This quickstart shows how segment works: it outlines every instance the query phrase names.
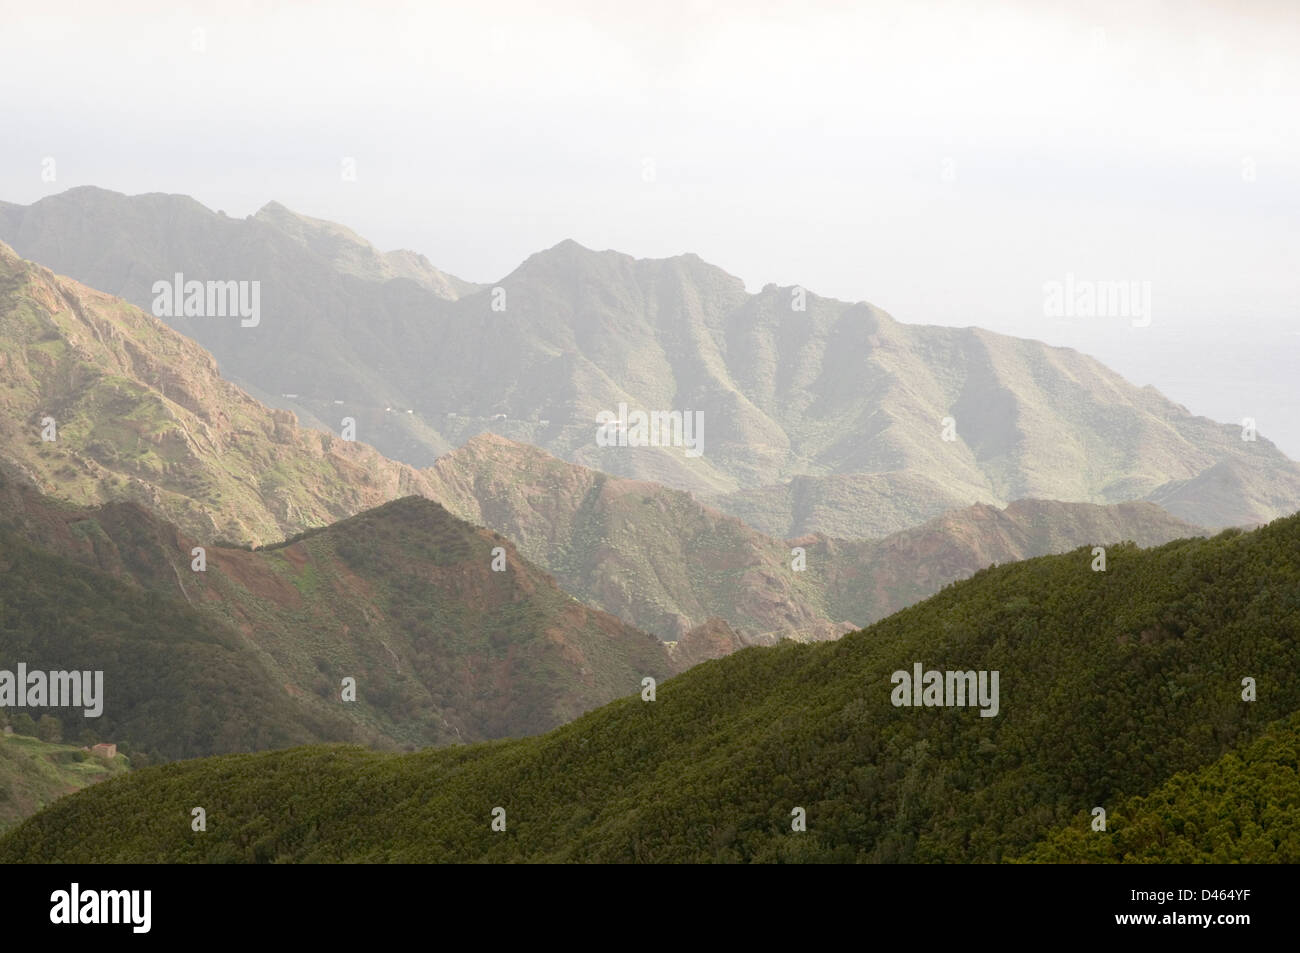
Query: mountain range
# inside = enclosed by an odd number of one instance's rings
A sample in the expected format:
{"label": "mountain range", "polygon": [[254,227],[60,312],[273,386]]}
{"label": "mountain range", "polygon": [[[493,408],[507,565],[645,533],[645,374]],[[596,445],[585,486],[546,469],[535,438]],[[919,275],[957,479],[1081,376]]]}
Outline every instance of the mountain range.
{"label": "mountain range", "polygon": [[[411,251],[383,252],[347,228],[272,204],[238,220],[184,197],[78,188],[25,207],[0,203],[0,668],[103,670],[108,696],[101,719],[62,709],[0,742],[0,827],[88,784],[0,839],[0,860],[650,860],[1067,861],[1300,859],[1286,812],[1294,806],[1296,599],[1300,510],[1300,469],[1264,438],[1198,416],[1073,351],[984,331],[903,324],[876,308],[771,285],[758,292],[694,255],[648,261],[563,241],[493,283],[463,281]],[[1003,674],[1001,713],[914,711],[889,704],[889,673],[921,664]],[[154,308],[157,282],[251,282],[261,300],[257,321]],[[628,410],[676,411],[697,422],[699,446],[619,446],[599,417]],[[181,802],[208,804],[221,833],[196,841],[168,820]],[[1113,838],[1089,837],[1089,811],[1103,803],[1114,816]],[[127,757],[101,764],[74,746],[113,740]],[[505,805],[509,834],[490,832],[488,812]],[[807,835],[790,830],[791,807],[807,812]],[[1228,793],[1262,791],[1247,805]]]}
{"label": "mountain range", "polygon": [[[791,540],[773,539],[679,489],[600,473],[493,434],[480,434],[422,471],[388,460],[366,445],[300,426],[292,412],[268,408],[220,377],[211,354],[141,310],[23,260],[0,245],[0,360],[6,373],[0,393],[0,458],[46,494],[85,505],[129,500],[157,513],[199,544],[267,545],[411,494],[436,500],[457,516],[506,536],[573,595],[671,643],[683,657],[714,656],[746,644],[829,638],[873,621],[991,563],[1129,539],[1148,546],[1202,531],[1148,503],[1106,505],[1020,502],[1002,510],[979,504],[879,540],[844,540],[817,534]],[[55,422],[54,440],[41,439],[46,418]],[[804,569],[796,570],[795,547],[804,550]],[[708,625],[707,647],[692,632]]]}
{"label": "mountain range", "polygon": [[[868,304],[835,301],[800,288],[770,286],[749,295],[742,281],[692,255],[645,261],[567,241],[532,256],[496,283],[477,285],[453,278],[408,253],[383,253],[345,228],[305,217],[272,203],[247,219],[233,219],[183,196],[119,194],[86,186],[24,206],[0,204],[0,238],[27,258],[148,309],[157,283],[173,279],[261,282],[262,318],[256,328],[228,318],[163,317],[214,354],[224,374],[263,400],[294,409],[302,422],[338,432],[344,416],[355,420],[358,437],[393,459],[424,467],[478,433],[490,431],[600,471],[685,489],[770,536],[880,537],[974,502],[1001,506],[1026,497],[1101,504],[1150,499],[1180,519],[1209,528],[1262,523],[1300,507],[1300,470],[1266,439],[1243,440],[1243,428],[1196,417],[1151,388],[1138,388],[1076,351],[977,330],[904,324]],[[702,455],[680,446],[600,446],[596,418],[620,408],[702,414]]]}

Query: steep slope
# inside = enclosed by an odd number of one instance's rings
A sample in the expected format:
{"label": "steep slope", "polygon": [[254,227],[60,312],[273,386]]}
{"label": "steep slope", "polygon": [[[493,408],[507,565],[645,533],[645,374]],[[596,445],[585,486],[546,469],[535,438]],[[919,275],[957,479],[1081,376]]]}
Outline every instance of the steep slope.
{"label": "steep slope", "polygon": [[382,282],[406,277],[442,298],[452,300],[479,289],[476,285],[439,271],[423,255],[407,250],[383,253],[350,230],[337,224],[296,214],[277,202],[270,202],[254,216],[254,221],[267,224],[297,241],[307,249],[327,262],[340,273],[369,281]]}
{"label": "steep slope", "polygon": [[705,661],[724,657],[751,645],[722,619],[714,617],[690,630],[679,639],[664,643],[677,671],[684,671]]}
{"label": "steep slope", "polygon": [[[366,446],[301,428],[286,411],[270,411],[219,377],[210,355],[148,315],[0,251],[0,360],[7,374],[0,390],[0,456],[46,492],[82,504],[125,501],[142,503],[176,524],[194,544],[267,543],[412,493],[443,501],[458,515],[520,541],[526,555],[552,573],[576,596],[670,642],[713,619],[724,620],[741,644],[829,638],[885,615],[994,560],[1011,559],[1126,538],[1149,544],[1189,534],[1195,527],[1157,516],[1081,525],[1044,548],[1024,536],[1016,546],[957,542],[962,552],[929,564],[944,571],[924,573],[907,561],[874,568],[877,545],[811,541],[827,555],[810,560],[808,572],[794,572],[790,545],[764,536],[679,492],[650,483],[609,477],[493,435],[481,435],[425,472],[389,462]],[[108,510],[98,519],[119,524],[142,518],[137,511]],[[54,442],[41,440],[46,417],[57,424]],[[165,561],[157,567],[170,586],[178,570]],[[841,575],[854,587],[846,599],[836,586]],[[882,581],[865,591],[859,580],[874,577]],[[731,644],[707,637],[696,646]],[[884,544],[892,560],[900,550]]]}
{"label": "steep slope", "polygon": [[337,711],[309,711],[297,703],[246,637],[219,617],[30,545],[8,529],[0,529],[0,671],[17,672],[21,663],[31,672],[69,671],[102,672],[102,713],[87,718],[84,707],[44,707],[34,713],[59,719],[64,739],[85,744],[100,741],[124,744],[157,760],[218,753],[256,750],[326,740],[382,741],[376,734],[359,731]]}
{"label": "steep slope", "polygon": [[[1100,504],[1151,498],[1199,526],[1255,524],[1300,508],[1300,471],[1267,440],[1242,441],[1240,428],[1196,417],[1150,388],[1137,388],[1083,354],[984,331],[902,324],[876,308],[771,285],[750,296],[740,280],[690,254],[655,261],[590,250],[568,241],[532,256],[492,287],[468,288],[413,276],[342,227],[305,218],[273,204],[246,221],[230,220],[183,196],[128,196],[84,187],[26,206],[0,206],[0,235],[23,254],[142,306],[151,304],[153,283],[179,272],[197,279],[262,281],[265,317],[256,329],[223,320],[167,318],[171,325],[210,348],[233,378],[331,427],[345,412],[356,418],[363,438],[390,456],[422,466],[473,436],[489,430],[605,472],[691,490],[771,536],[881,537],[963,505],[1041,498]],[[595,418],[624,404],[630,411],[702,412],[700,456],[681,446],[600,446]]]}
{"label": "steep slope", "polygon": [[[770,538],[680,492],[647,482],[614,477],[556,459],[542,451],[493,435],[480,435],[439,461],[427,474],[435,496],[462,518],[487,526],[516,541],[525,554],[549,570],[569,592],[667,640],[681,640],[687,631],[719,619],[742,644],[768,644],[782,637],[804,641],[830,637],[878,620],[990,564],[1128,540],[1147,547],[1203,532],[1147,503],[1108,506],[1023,500],[1003,510],[981,505],[952,512],[926,524],[879,540],[839,540],[817,535],[786,541]],[[699,632],[690,654],[734,644],[731,638],[702,640]],[[793,547],[805,549],[806,568],[796,572]]]}
{"label": "steep slope", "polygon": [[666,678],[671,668],[661,642],[606,613],[589,608],[558,588],[551,577],[520,556],[505,538],[459,521],[436,503],[412,496],[280,545],[249,554],[218,549],[192,598],[201,603],[211,600],[246,629],[255,628],[259,650],[268,654],[288,682],[334,702],[341,677],[356,677],[359,692],[353,717],[375,725],[384,735],[415,744],[462,742],[539,733],[621,695],[638,692],[643,677]]}
{"label": "steep slope", "polygon": [[822,609],[818,580],[811,574],[791,571],[790,547],[753,531],[738,520],[700,505],[691,495],[650,482],[618,478],[560,460],[538,449],[492,435],[480,435],[427,470],[433,494],[464,519],[487,526],[518,542],[520,550],[553,573],[569,592],[670,641],[717,616],[752,643],[771,642],[786,636],[803,640],[834,637],[853,628],[847,621],[829,619]]}
{"label": "steep slope", "polygon": [[296,214],[273,202],[244,220],[211,211],[189,197],[155,194],[129,197],[94,187],[75,188],[28,208],[0,203],[0,237],[25,257],[152,312],[154,282],[183,274],[187,280],[259,282],[262,317],[257,328],[242,327],[240,320],[166,316],[163,320],[213,353],[227,377],[272,406],[294,411],[300,419],[337,432],[344,416],[356,420],[358,438],[418,467],[454,446],[421,419],[385,408],[412,408],[411,396],[403,392],[397,372],[412,353],[430,353],[437,341],[429,317],[451,303],[448,298],[476,287],[438,271],[415,253],[396,252],[385,255],[345,228]]}
{"label": "steep slope", "polygon": [[1208,526],[1246,525],[1258,518],[1258,514],[1269,512],[1286,512],[1296,508],[1286,484],[1259,480],[1251,460],[1228,459],[1215,464],[1189,479],[1171,481],[1155,491],[1148,497],[1170,513],[1187,518],[1194,516]]}
{"label": "steep slope", "polygon": [[[1091,571],[1088,549],[987,570],[869,628],[829,643],[752,648],[703,664],[659,687],[655,702],[624,698],[540,738],[398,756],[331,747],[194,761],[146,769],[66,798],[0,839],[0,861],[652,861],[727,860],[995,861],[1016,856],[1090,807],[1150,794],[1177,773],[1201,769],[1300,707],[1300,515],[1255,531],[1173,543],[1151,551],[1117,546],[1104,573]],[[924,668],[1000,672],[996,716],[975,707],[896,707],[893,671]],[[176,822],[179,806],[202,802],[216,821],[202,837]],[[1256,679],[1258,700],[1242,701],[1244,677]],[[807,831],[791,829],[796,807],[806,811]],[[506,831],[491,828],[496,807],[505,810]]]}
{"label": "steep slope", "polygon": [[[233,633],[247,662],[262,670],[286,703],[332,729],[307,738],[427,745],[539,733],[638,687],[643,676],[666,677],[671,667],[665,648],[656,639],[575,601],[499,536],[459,521],[434,502],[410,497],[260,551],[208,545],[203,572],[192,569],[193,538],[133,503],[113,504],[93,509],[55,503],[0,472],[0,530],[38,542],[57,561],[72,561],[196,611],[213,627]],[[34,616],[12,608],[13,637],[0,638],[0,658],[22,658],[17,649],[35,625]],[[344,678],[356,679],[356,702],[341,701]],[[205,704],[204,688],[195,686],[193,704]],[[205,753],[171,748],[165,756]],[[104,632],[115,632],[110,619],[99,620]],[[128,679],[130,673],[113,671],[113,679]]]}
{"label": "steep slope", "polygon": [[[211,355],[155,319],[126,304],[17,258],[7,246],[0,247],[0,453],[45,492],[82,504],[128,499],[150,505],[200,539],[263,543],[342,518],[403,495],[429,492],[421,476],[409,467],[386,460],[367,445],[300,428],[291,413],[267,409],[221,377]],[[53,421],[52,441],[43,440],[47,417]]]}

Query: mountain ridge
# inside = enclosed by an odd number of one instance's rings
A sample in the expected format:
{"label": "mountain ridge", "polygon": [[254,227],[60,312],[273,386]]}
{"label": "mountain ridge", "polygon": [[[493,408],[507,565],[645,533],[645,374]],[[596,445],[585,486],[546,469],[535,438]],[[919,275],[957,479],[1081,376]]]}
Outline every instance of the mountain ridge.
{"label": "mountain ridge", "polygon": [[[0,860],[227,862],[995,862],[1022,858],[1099,805],[1125,809],[1131,798],[1158,794],[1182,772],[1198,772],[1272,734],[1300,709],[1300,687],[1292,676],[1300,651],[1300,515],[1245,533],[1233,531],[1147,550],[1116,546],[1104,572],[1092,571],[1088,549],[987,569],[871,627],[829,643],[754,647],[699,665],[659,686],[655,701],[625,697],[541,737],[401,755],[322,746],[151,767],[67,798],[0,838]],[[932,669],[1002,673],[998,712],[896,705],[893,672],[916,664]],[[1242,804],[1242,847],[1258,859],[1295,863],[1300,842],[1259,836],[1258,819],[1287,821],[1278,805]],[[200,838],[175,821],[178,806],[200,797],[222,823]],[[1233,820],[1197,810],[1197,824],[1224,826],[1224,848],[1238,849]],[[1296,798],[1293,769],[1267,796]],[[1242,676],[1248,674],[1259,684],[1255,701],[1242,699]],[[507,813],[506,835],[490,826],[498,807]],[[267,808],[292,798],[293,814]],[[1166,824],[1154,836],[1182,836]]]}
{"label": "mountain ridge", "polygon": [[[781,638],[827,639],[871,623],[990,564],[1065,551],[1084,544],[1107,545],[1130,539],[1146,547],[1205,532],[1147,503],[1100,505],[1021,500],[1002,509],[979,503],[877,540],[845,540],[814,534],[783,540],[769,537],[684,492],[645,481],[612,476],[557,459],[543,451],[494,434],[480,434],[440,460],[427,473],[435,495],[463,519],[490,527],[511,539],[576,595],[670,641],[684,638],[687,631],[719,619],[745,644],[768,644]],[[800,570],[795,546],[804,551]]]}
{"label": "mountain ridge", "polygon": [[[533,733],[556,726],[605,701],[639,689],[641,677],[665,678],[674,669],[663,643],[606,613],[579,603],[502,537],[458,519],[433,500],[410,496],[256,550],[201,543],[139,504],[128,502],[85,508],[50,499],[0,468],[0,530],[14,553],[69,566],[130,602],[155,600],[182,618],[197,612],[244,664],[256,670],[323,740],[363,740],[372,745],[448,744]],[[37,615],[1,598],[10,630],[0,640],[0,656],[9,657],[21,643],[32,653],[31,632],[41,626]],[[167,736],[165,727],[153,726],[148,737],[119,736],[166,758],[211,753],[210,749],[188,750]],[[105,620],[101,638],[120,639],[131,652],[149,654],[149,644],[130,632],[123,636]],[[110,686],[131,680],[110,652],[104,668]],[[343,678],[355,679],[356,702],[340,703],[340,687]],[[170,697],[186,693],[163,678],[162,692]]]}
{"label": "mountain ridge", "polygon": [[[154,208],[160,200],[82,190],[0,210],[0,234],[23,254],[145,306],[150,300],[150,278],[185,272],[262,281],[266,319],[255,329],[177,317],[170,323],[214,352],[229,375],[309,419],[356,418],[361,436],[388,456],[421,467],[488,430],[591,468],[691,491],[771,536],[879,537],[976,501],[1003,506],[1020,497],[1103,503],[1162,498],[1173,514],[1199,526],[1255,525],[1300,508],[1300,469],[1265,438],[1243,442],[1240,428],[1195,416],[1149,387],[1137,387],[1080,352],[986,331],[901,323],[877,308],[772,285],[750,296],[740,280],[692,255],[637,260],[618,252],[594,252],[569,239],[531,256],[500,280],[450,300],[415,282],[357,275],[351,265],[309,250],[287,225],[252,220],[239,224],[175,199],[175,215]],[[595,417],[622,404],[637,409],[704,413],[704,454],[689,458],[680,447],[601,447]]]}
{"label": "mountain ridge", "polygon": [[[1018,558],[1088,542],[1109,543],[1129,536],[1147,545],[1200,531],[1174,518],[1130,507],[1128,528],[1094,514],[1095,536],[1080,525],[1074,534],[1036,543],[1027,536],[988,549],[974,537],[955,549],[933,543],[948,573],[911,578],[916,561],[872,562],[881,547],[866,542],[815,544],[808,572],[795,571],[790,547],[679,491],[584,468],[499,436],[480,434],[422,471],[385,459],[368,446],[299,426],[291,412],[266,408],[221,377],[211,355],[158,320],[120,301],[27,263],[0,246],[0,362],[6,373],[0,392],[0,455],[43,491],[84,505],[131,500],[156,511],[200,543],[270,544],[412,494],[437,500],[468,521],[489,526],[521,545],[524,552],[577,596],[668,642],[683,642],[682,657],[787,637],[825,639],[874,620],[995,559]],[[882,581],[860,599],[839,595],[855,576],[842,565],[873,566]],[[42,419],[54,416],[58,439],[42,441]],[[691,637],[691,630],[724,620],[731,635],[714,626]]]}

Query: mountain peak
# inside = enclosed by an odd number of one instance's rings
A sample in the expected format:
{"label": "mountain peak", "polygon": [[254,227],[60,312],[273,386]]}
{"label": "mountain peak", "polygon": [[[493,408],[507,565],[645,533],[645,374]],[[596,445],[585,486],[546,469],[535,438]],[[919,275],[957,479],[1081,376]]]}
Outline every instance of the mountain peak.
{"label": "mountain peak", "polygon": [[547,252],[581,253],[596,254],[594,250],[586,247],[572,238],[565,238],[549,249],[544,250],[543,254]]}
{"label": "mountain peak", "polygon": [[276,220],[289,217],[296,218],[302,217],[275,199],[265,203],[252,217],[258,220]]}
{"label": "mountain peak", "polygon": [[572,239],[565,239],[554,246],[529,256],[506,279],[528,276],[540,280],[565,279],[575,273],[597,274],[609,282],[621,281],[634,274],[678,274],[694,284],[707,284],[744,294],[744,281],[691,252],[660,258],[638,258],[621,251],[609,249],[598,251],[589,248]]}
{"label": "mountain peak", "polygon": [[614,257],[631,260],[630,256],[610,250],[599,251],[589,248],[569,237],[552,246],[534,253],[524,260],[516,271],[535,264],[551,264],[555,263],[572,264],[586,260],[597,261],[603,258]]}
{"label": "mountain peak", "polygon": [[252,217],[256,220],[265,222],[287,230],[291,230],[291,234],[300,241],[307,242],[309,239],[328,236],[334,239],[365,247],[371,249],[370,243],[345,226],[325,220],[311,217],[295,211],[277,201],[273,200],[268,202]]}
{"label": "mountain peak", "polygon": [[126,198],[127,194],[94,185],[87,184],[72,187],[47,198],[97,196],[109,196],[117,198]]}

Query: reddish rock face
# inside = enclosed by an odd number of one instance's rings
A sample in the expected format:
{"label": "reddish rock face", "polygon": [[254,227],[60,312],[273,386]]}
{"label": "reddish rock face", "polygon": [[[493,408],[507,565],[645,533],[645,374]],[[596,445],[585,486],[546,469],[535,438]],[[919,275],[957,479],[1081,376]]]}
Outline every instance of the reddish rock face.
{"label": "reddish rock face", "polygon": [[707,660],[719,658],[746,647],[745,641],[731,629],[723,619],[713,618],[684,634],[669,650],[675,669],[681,671]]}

